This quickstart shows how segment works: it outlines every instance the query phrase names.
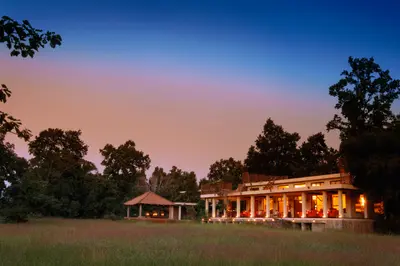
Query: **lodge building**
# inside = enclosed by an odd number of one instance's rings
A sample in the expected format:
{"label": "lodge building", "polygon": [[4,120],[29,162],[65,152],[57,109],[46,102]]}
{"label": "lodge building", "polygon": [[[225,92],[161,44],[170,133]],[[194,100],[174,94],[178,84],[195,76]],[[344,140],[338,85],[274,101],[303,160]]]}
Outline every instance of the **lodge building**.
{"label": "lodge building", "polygon": [[[331,229],[347,230],[362,232],[373,232],[373,215],[380,211],[380,205],[371,203],[362,192],[352,184],[351,175],[341,170],[341,173],[324,175],[293,178],[278,176],[269,176],[245,173],[242,176],[243,182],[237,189],[232,190],[232,183],[205,184],[201,188],[201,199],[205,200],[205,209],[208,222],[230,222],[234,223],[253,222],[273,222],[277,220],[289,221],[303,230],[309,229],[316,231]],[[216,210],[218,202],[226,207]]]}

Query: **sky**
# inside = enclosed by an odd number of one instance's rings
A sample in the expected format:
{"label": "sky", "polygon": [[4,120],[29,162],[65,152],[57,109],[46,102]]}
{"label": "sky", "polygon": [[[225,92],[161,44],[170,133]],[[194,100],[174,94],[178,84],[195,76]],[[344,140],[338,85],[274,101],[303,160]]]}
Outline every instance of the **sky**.
{"label": "sky", "polygon": [[[117,1],[54,1],[0,0],[1,12],[17,20],[28,19],[34,27],[57,32],[63,37],[63,45],[55,49],[44,49],[33,59],[10,58],[6,47],[0,47],[0,81],[12,88],[13,94],[5,109],[23,122],[35,135],[48,127],[83,131],[82,138],[89,146],[88,158],[100,167],[101,157],[98,152],[107,142],[117,146],[130,139],[135,141],[137,148],[150,155],[152,167],[161,166],[168,171],[173,164],[187,171],[195,171],[199,179],[206,176],[210,165],[217,160],[232,157],[242,161],[269,117],[289,131],[298,133],[304,138],[318,132],[325,132],[328,144],[337,149],[339,142],[337,133],[327,133],[325,125],[334,115],[335,99],[329,96],[328,87],[340,80],[340,73],[348,68],[347,57],[372,57],[395,78],[400,78],[400,19],[398,12],[400,5],[392,1],[208,1]],[[26,143],[11,137],[20,155],[29,157]],[[400,110],[398,102],[394,109]]]}

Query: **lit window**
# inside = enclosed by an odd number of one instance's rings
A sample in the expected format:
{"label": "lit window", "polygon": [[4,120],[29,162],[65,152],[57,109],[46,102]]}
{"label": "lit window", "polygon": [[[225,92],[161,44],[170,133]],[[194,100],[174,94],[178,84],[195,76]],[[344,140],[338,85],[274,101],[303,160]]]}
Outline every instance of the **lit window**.
{"label": "lit window", "polygon": [[323,185],[325,183],[321,182],[316,182],[318,183],[312,183],[311,186],[314,187],[318,187]]}
{"label": "lit window", "polygon": [[302,188],[306,187],[306,184],[297,184],[293,186],[296,188]]}
{"label": "lit window", "polygon": [[279,188],[277,189],[286,189],[290,187],[287,185],[282,185],[277,187]]}

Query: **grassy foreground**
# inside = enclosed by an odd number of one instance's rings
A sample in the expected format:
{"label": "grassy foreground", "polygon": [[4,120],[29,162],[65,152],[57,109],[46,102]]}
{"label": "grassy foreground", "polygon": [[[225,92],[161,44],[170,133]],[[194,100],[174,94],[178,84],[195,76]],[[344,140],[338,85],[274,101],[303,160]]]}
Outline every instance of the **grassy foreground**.
{"label": "grassy foreground", "polygon": [[0,225],[0,265],[49,265],[53,266],[74,265],[230,265],[386,265],[400,265],[400,238],[392,236],[362,235],[340,233],[318,233],[274,230],[259,226],[242,225],[160,224],[139,223],[124,221],[42,219],[19,225]]}

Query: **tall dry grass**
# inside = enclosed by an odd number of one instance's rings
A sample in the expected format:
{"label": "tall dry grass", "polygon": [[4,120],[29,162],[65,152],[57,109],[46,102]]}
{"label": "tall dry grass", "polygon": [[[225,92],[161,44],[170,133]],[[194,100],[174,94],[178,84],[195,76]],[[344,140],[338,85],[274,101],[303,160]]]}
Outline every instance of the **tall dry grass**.
{"label": "tall dry grass", "polygon": [[385,266],[400,265],[400,238],[394,236],[358,235],[338,232],[318,233],[295,231],[272,230],[261,226],[240,225],[160,224],[137,223],[127,221],[83,220],[42,219],[19,225],[0,225],[0,265],[49,265],[53,266],[74,265],[209,265],[361,265],[380,265]]}

